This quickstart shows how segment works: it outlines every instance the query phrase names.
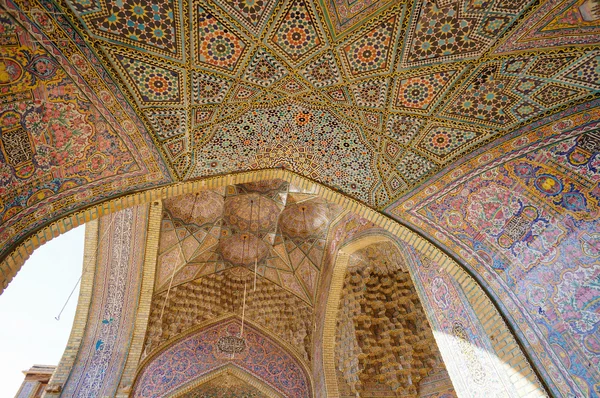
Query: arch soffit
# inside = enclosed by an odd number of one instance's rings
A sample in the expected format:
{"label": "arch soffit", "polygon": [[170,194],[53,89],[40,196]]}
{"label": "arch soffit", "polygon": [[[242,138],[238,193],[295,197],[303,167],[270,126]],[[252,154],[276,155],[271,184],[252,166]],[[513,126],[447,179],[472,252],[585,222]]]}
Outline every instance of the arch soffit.
{"label": "arch soffit", "polygon": [[99,203],[77,211],[51,222],[28,237],[11,251],[0,263],[0,295],[35,249],[54,238],[85,223],[103,216],[132,206],[161,200],[203,190],[217,189],[230,185],[253,182],[271,179],[282,179],[324,199],[340,205],[348,212],[352,212],[366,219],[387,231],[394,236],[415,246],[419,250],[435,256],[437,261],[452,262],[459,262],[428,239],[404,225],[403,220],[397,221],[335,190],[288,170],[280,169],[264,169],[210,177],[188,182],[171,184],[161,187],[133,193]]}
{"label": "arch soffit", "polygon": [[[325,389],[328,396],[335,397],[339,397],[338,383],[335,366],[335,352],[337,321],[340,300],[344,284],[344,280],[350,258],[352,254],[371,245],[380,243],[389,242],[393,244],[399,252],[402,257],[406,261],[405,257],[397,243],[393,238],[380,233],[373,234],[363,233],[342,243],[341,247],[337,251],[332,262],[333,267],[331,281],[328,294],[324,317],[323,338],[323,369],[325,380]],[[414,283],[412,273],[409,271],[413,285]]]}

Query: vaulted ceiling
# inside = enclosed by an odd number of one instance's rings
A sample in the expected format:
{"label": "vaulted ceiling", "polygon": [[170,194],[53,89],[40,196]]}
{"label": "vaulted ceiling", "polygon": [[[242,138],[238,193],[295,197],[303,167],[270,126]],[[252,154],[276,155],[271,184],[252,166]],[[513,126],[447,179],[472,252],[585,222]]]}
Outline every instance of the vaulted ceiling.
{"label": "vaulted ceiling", "polygon": [[337,380],[332,381],[338,386],[340,397],[374,397],[417,396],[427,390],[432,378],[455,395],[435,340],[404,259],[397,245],[390,242],[371,244],[353,254],[347,268],[342,271],[334,271],[333,256],[349,230],[355,229],[366,237],[382,232],[381,228],[352,212],[283,180],[275,179],[252,183],[245,183],[168,198],[163,202],[155,282],[150,308],[143,357],[150,362],[168,346],[191,330],[234,314],[260,327],[287,344],[292,352],[313,371],[323,355],[316,349],[320,336],[316,326],[323,323],[324,294],[331,288],[324,281],[334,272],[342,272],[343,286],[336,322],[335,348]]}
{"label": "vaulted ceiling", "polygon": [[[529,1],[405,1],[287,0],[240,1],[215,0],[184,2],[65,1],[61,9],[74,17],[110,74],[116,79],[161,150],[176,178],[185,179],[252,168],[284,166],[339,188],[366,203],[383,208],[458,157],[541,117],[594,97],[600,85],[596,52],[583,46],[567,53],[550,51],[545,32],[560,30],[562,35],[595,18],[594,9],[563,7],[550,20],[525,32],[513,32],[516,20],[531,13]],[[525,42],[533,52],[513,55],[516,46]],[[573,38],[573,43],[585,45],[586,34]]]}
{"label": "vaulted ceiling", "polygon": [[551,0],[541,5],[531,1],[383,1],[309,0],[97,1],[66,1],[54,3],[45,0],[32,3],[6,2],[1,17],[3,48],[0,98],[3,135],[2,191],[3,253],[47,220],[99,200],[146,187],[222,173],[259,168],[284,167],[328,185],[378,209],[385,209],[406,193],[423,186],[432,175],[478,148],[541,118],[597,97],[600,81],[596,42],[598,10],[592,1],[570,2]]}
{"label": "vaulted ceiling", "polygon": [[[600,47],[600,13],[597,0],[398,0],[169,0],[0,0],[0,261],[0,289],[4,289],[32,250],[52,237],[90,219],[84,209],[112,200],[103,212],[142,201],[125,195],[211,176],[250,170],[282,167],[330,187],[412,227],[448,251],[483,284],[534,350],[545,354],[536,360],[560,369],[548,379],[577,391],[570,375],[578,374],[581,380],[598,380],[593,365],[599,362],[597,339],[588,333],[598,326],[596,292],[600,187]],[[195,290],[200,281],[227,277],[237,286],[246,276],[234,274],[233,265],[254,260],[239,251],[239,239],[256,203],[272,209],[256,226],[266,239],[258,254],[280,298],[311,306],[310,271],[318,267],[320,221],[304,223],[304,215],[313,212],[317,221],[335,217],[335,208],[298,193],[275,196],[253,189],[234,187],[232,191],[208,191],[165,205],[164,232],[160,260],[174,256],[178,290]],[[578,282],[571,285],[562,275],[571,265],[587,271],[575,273]],[[549,335],[565,338],[565,354],[549,342]],[[304,256],[296,269],[291,254],[296,248]],[[164,290],[169,270],[159,277],[157,291]],[[578,304],[577,311],[567,311],[566,302]],[[572,300],[590,296],[590,304]],[[564,318],[576,313],[581,319]]]}

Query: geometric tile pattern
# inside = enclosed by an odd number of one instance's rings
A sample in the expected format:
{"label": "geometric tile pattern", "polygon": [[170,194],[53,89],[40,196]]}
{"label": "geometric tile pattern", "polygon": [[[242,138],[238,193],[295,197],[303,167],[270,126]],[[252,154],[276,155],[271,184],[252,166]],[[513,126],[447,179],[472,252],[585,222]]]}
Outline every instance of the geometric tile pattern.
{"label": "geometric tile pattern", "polygon": [[396,141],[401,144],[408,145],[419,132],[424,122],[423,120],[416,117],[405,116],[403,115],[391,115],[388,120],[385,131],[385,134]]}
{"label": "geometric tile pattern", "polygon": [[170,110],[163,108],[155,111],[149,110],[144,111],[152,123],[155,131],[161,140],[185,133],[187,129],[187,112],[184,110],[178,110],[176,109]]}
{"label": "geometric tile pattern", "polygon": [[[592,11],[583,6],[576,9],[559,0],[550,0],[554,8],[548,9],[545,4],[515,25],[516,18],[528,7],[527,3],[495,1],[481,3],[454,0],[413,2],[328,0],[318,4],[311,0],[266,0],[249,3],[230,0],[207,1],[195,0],[188,6],[176,1],[142,5],[111,1],[104,5],[97,2],[70,2],[82,29],[87,31],[91,47],[112,59],[107,71],[118,70],[117,82],[140,109],[135,109],[157,138],[170,146],[163,149],[174,168],[193,173],[195,152],[211,139],[217,123],[241,117],[247,110],[262,112],[265,108],[301,102],[311,106],[332,107],[332,115],[369,133],[372,142],[394,169],[409,147],[440,167],[452,160],[457,152],[476,149],[481,141],[456,148],[448,155],[424,149],[423,130],[433,119],[451,131],[507,131],[595,95],[600,86],[598,75],[598,55],[583,47],[547,54],[504,56],[484,61],[475,58],[503,40],[502,36],[524,29],[558,37],[560,32],[570,34],[579,44],[590,43],[598,27]],[[30,65],[32,79],[43,81],[45,72],[39,73]],[[455,66],[437,65],[447,61],[461,62]],[[419,126],[403,130],[409,120]],[[193,135],[195,142],[174,141],[175,137],[189,140]],[[310,175],[318,175],[317,167],[310,166]],[[72,61],[76,69],[82,63],[75,57]],[[288,153],[294,149],[285,146],[278,150]],[[194,132],[187,137],[183,132],[189,127]],[[37,23],[51,28],[42,18]],[[414,185],[408,183],[402,190],[410,190]],[[425,118],[408,118],[407,113]],[[189,7],[189,17],[181,11]]]}
{"label": "geometric tile pattern", "polygon": [[194,127],[201,126],[199,125],[204,125],[211,122],[215,115],[214,109],[210,108],[195,108],[192,112],[192,123]]}
{"label": "geometric tile pattern", "polygon": [[574,56],[560,56],[555,55],[549,56],[541,57],[535,61],[531,67],[530,66],[529,73],[532,75],[544,78],[551,76],[568,64],[574,59]]}
{"label": "geometric tile pattern", "polygon": [[424,157],[412,151],[407,151],[404,156],[399,162],[397,168],[398,171],[403,178],[409,182],[412,183],[420,179],[431,171],[435,166],[435,164]]}
{"label": "geometric tile pattern", "polygon": [[[416,189],[428,189],[435,172],[444,169],[459,173],[456,162],[473,158],[483,162],[491,148],[502,147],[504,137],[521,136],[533,146],[550,144],[539,140],[596,124],[598,103],[586,103],[600,96],[600,18],[592,0],[505,1],[427,0],[410,2],[382,0],[272,0],[114,1],[74,1],[16,0],[3,3],[0,18],[2,57],[0,80],[0,244],[2,257],[26,237],[49,222],[103,200],[179,180],[248,169],[286,167],[380,209]],[[568,230],[582,232],[569,237],[557,257],[581,247],[594,256],[595,230],[582,226],[582,209],[597,202],[596,169],[597,137],[590,135],[576,144],[544,155],[554,170],[525,178],[516,189],[537,192],[534,206],[544,194],[552,197],[549,213],[558,214]],[[564,336],[566,350],[536,346],[546,358],[569,358],[571,365],[548,365],[560,370],[544,376],[556,396],[594,396],[599,388],[585,358],[599,351],[595,335],[578,335],[576,329],[587,321],[572,320],[577,327],[556,326],[552,339]],[[532,219],[544,224],[545,213],[526,208],[511,219],[509,235],[495,236],[490,257],[476,248],[462,259],[463,248],[453,248],[458,259],[468,263],[509,258],[518,265],[519,245],[536,245],[540,252],[547,243],[519,235]],[[552,312],[538,304],[516,322],[529,336],[530,315]],[[299,286],[312,283],[310,268],[302,268]],[[551,172],[571,168],[575,177],[565,179]],[[585,290],[570,297],[586,297],[585,280],[577,287]],[[561,317],[576,313],[564,308],[556,312]],[[521,295],[523,303],[538,296],[528,293]],[[435,181],[437,193],[444,189],[444,183]],[[505,178],[517,178],[511,168]],[[572,287],[555,287],[562,294]],[[475,241],[487,232],[478,230]],[[452,216],[445,208],[439,214]]]}
{"label": "geometric tile pattern", "polygon": [[251,61],[247,67],[243,77],[248,82],[259,85],[263,87],[269,87],[274,83],[289,73],[276,59],[262,50],[258,50],[253,56]]}
{"label": "geometric tile pattern", "polygon": [[512,82],[511,78],[499,74],[498,65],[490,65],[478,71],[472,78],[472,83],[467,86],[463,86],[461,92],[456,94],[446,107],[443,114],[451,117],[467,119],[486,122],[495,127],[503,127],[515,122],[510,113],[506,111],[514,106],[518,100],[517,96],[511,93],[510,86]]}
{"label": "geometric tile pattern", "polygon": [[358,84],[352,87],[355,100],[357,105],[362,107],[379,108],[384,107],[387,98],[388,82],[387,80],[379,79],[381,80],[368,81]]}
{"label": "geometric tile pattern", "polygon": [[503,39],[501,45],[496,48],[495,53],[500,54],[514,53],[525,50],[536,50],[557,47],[594,45],[598,43],[598,38],[600,31],[599,17],[593,1],[581,0],[577,1],[561,0],[549,0],[545,2],[513,31]]}
{"label": "geometric tile pattern", "polygon": [[360,35],[340,48],[340,56],[343,60],[349,75],[354,78],[369,75],[375,72],[379,73],[388,71],[392,67],[395,53],[397,36],[397,25],[401,22],[396,15],[378,25],[371,30]]}
{"label": "geometric tile pattern", "polygon": [[[343,122],[363,129],[376,149],[377,174],[372,180],[386,180],[410,150],[423,157],[436,168],[444,166],[461,154],[474,150],[485,140],[560,110],[570,104],[592,98],[600,87],[597,69],[600,57],[583,47],[557,53],[505,56],[483,60],[479,56],[507,44],[503,37],[522,30],[533,32],[540,47],[545,45],[540,37],[560,37],[558,32],[573,35],[570,42],[591,43],[597,29],[594,11],[578,3],[577,10],[561,0],[549,0],[553,8],[542,5],[521,22],[517,18],[530,8],[529,1],[519,3],[496,0],[482,3],[458,0],[399,2],[384,0],[329,0],[319,3],[312,0],[263,0],[251,3],[234,0],[193,0],[188,23],[183,20],[181,10],[188,6],[174,2],[155,7],[134,9],[117,2],[106,5],[118,13],[133,13],[130,18],[113,24],[133,24],[130,30],[142,29],[142,10],[156,20],[171,23],[169,53],[151,43],[136,44],[114,27],[110,34],[90,26],[87,17],[102,18],[98,2],[73,2],[73,7],[97,48],[112,57],[114,67],[120,71],[125,88],[141,107],[152,107],[151,112],[140,111],[158,139],[171,146],[163,148],[173,167],[188,175],[196,175],[199,166],[197,153],[210,153],[213,148],[204,148],[218,129],[216,124],[241,118],[248,111],[263,113],[265,109],[302,103],[309,107],[331,107],[331,114]],[[456,135],[442,152],[423,136],[434,123],[441,132],[476,132],[477,138],[458,143]],[[288,158],[297,149],[297,143],[279,147],[277,154],[261,155],[261,163]],[[413,189],[415,181],[396,184],[395,194]],[[301,162],[309,176],[319,176],[321,168]],[[159,107],[175,106],[177,110],[163,109],[165,117],[158,121]],[[173,111],[180,120],[179,128],[173,128]],[[194,133],[187,138],[182,132],[188,125]],[[151,87],[143,80],[151,78],[158,82]],[[175,142],[174,137],[189,140],[193,136],[192,142]],[[483,129],[489,129],[491,135],[478,135]],[[168,79],[166,84],[154,74]],[[184,39],[181,33],[193,32]],[[366,197],[376,197],[373,190]],[[447,62],[460,64],[444,66]]]}
{"label": "geometric tile pattern", "polygon": [[211,75],[194,72],[192,75],[192,98],[194,103],[203,105],[208,104],[217,104],[223,102],[223,101],[231,86],[231,81]]}
{"label": "geometric tile pattern", "polygon": [[229,102],[235,103],[236,102],[244,102],[252,99],[259,96],[261,94],[262,90],[251,86],[245,85],[240,84],[232,90],[232,94],[230,95]]}
{"label": "geometric tile pattern", "polygon": [[[529,5],[505,1],[469,2],[455,0],[406,2],[328,0],[318,4],[313,0],[264,0],[250,3],[233,0],[193,0],[188,24],[179,17],[182,5],[169,3],[152,11],[155,18],[170,6],[174,11],[171,32],[192,32],[176,50],[177,54],[161,53],[149,46],[145,54],[126,37],[113,40],[90,29],[101,50],[107,52],[126,82],[125,87],[140,106],[153,108],[148,112],[140,112],[159,140],[164,140],[164,151],[179,175],[194,175],[203,168],[194,162],[209,164],[200,158],[213,150],[210,143],[218,124],[242,118],[247,111],[263,113],[268,109],[302,103],[309,107],[331,107],[331,113],[343,123],[361,127],[378,152],[370,169],[378,172],[371,180],[394,181],[395,190],[388,184],[386,189],[396,195],[413,188],[417,182],[385,173],[395,173],[400,162],[410,150],[437,168],[445,166],[459,155],[478,148],[485,139],[537,119],[550,112],[556,112],[571,103],[591,98],[600,87],[597,70],[598,58],[588,49],[548,54],[509,56],[483,61],[476,58],[493,48],[501,36],[516,31],[515,22]],[[148,65],[148,73],[177,73],[165,94],[151,96],[141,77],[131,77],[117,57],[131,59],[130,64]],[[261,164],[297,161],[303,154],[287,135],[276,153],[260,154]],[[423,137],[434,121],[439,130],[450,134],[452,145],[442,150]],[[79,15],[99,17],[98,3],[73,4]],[[318,178],[324,169],[301,160],[300,170]],[[594,21],[582,25],[579,33],[593,37]],[[475,138],[458,143],[456,132],[477,133]],[[173,128],[173,111],[180,120],[179,128]],[[376,198],[374,184],[365,197]],[[194,134],[181,134],[188,124]],[[558,21],[546,24],[555,27],[565,23]],[[490,135],[480,135],[482,128],[490,130]],[[170,116],[158,120],[159,111]],[[455,61],[461,65],[439,65]],[[534,11],[526,20],[536,19]],[[177,110],[160,108],[174,105]],[[571,27],[563,32],[576,32]]]}
{"label": "geometric tile pattern", "polygon": [[596,90],[600,89],[600,54],[597,52],[591,52],[589,56],[575,63],[561,74],[559,78],[564,81],[572,84],[589,86],[595,88]]}
{"label": "geometric tile pattern", "polygon": [[[322,181],[333,181],[347,192],[351,192],[362,200],[368,201],[370,188],[380,177],[373,178],[373,164],[376,154],[371,151],[363,135],[355,126],[342,122],[328,110],[297,104],[285,105],[265,106],[264,112],[246,112],[236,119],[217,124],[216,132],[196,150],[197,162],[190,176],[200,176],[208,174],[227,173],[238,168],[249,169],[268,167],[282,167]],[[283,139],[285,133],[297,137],[293,140]],[[336,175],[344,175],[344,179],[337,180]]]}
{"label": "geometric tile pattern", "polygon": [[362,117],[365,124],[366,125],[374,129],[379,130],[381,129],[383,121],[384,118],[382,113],[378,112],[365,111],[361,111]]}
{"label": "geometric tile pattern", "polygon": [[494,40],[506,30],[531,1],[515,2],[498,1],[480,2],[471,2],[456,0],[450,0],[442,2],[428,0],[424,1],[416,1],[411,16],[411,20],[405,41],[401,66],[406,67],[469,59],[479,56],[493,44]]}
{"label": "geometric tile pattern", "polygon": [[555,83],[551,83],[538,91],[534,96],[537,101],[546,107],[554,106],[560,103],[568,100],[581,93],[581,91],[569,88]]}
{"label": "geometric tile pattern", "polygon": [[210,67],[227,72],[235,72],[248,49],[248,43],[238,35],[234,34],[232,29],[227,27],[221,22],[215,18],[213,14],[198,6],[197,10],[195,36],[196,42],[196,55],[195,53],[196,62],[200,65]]}
{"label": "geometric tile pattern", "polygon": [[238,21],[254,36],[258,36],[266,26],[266,23],[272,15],[272,13],[278,2],[277,0],[242,1],[228,0],[215,0],[215,3],[219,5],[225,12],[225,14],[234,17]]}
{"label": "geometric tile pattern", "polygon": [[137,94],[138,100],[142,105],[180,104],[183,100],[183,77],[179,71],[149,63],[120,54],[116,54],[115,57],[124,71],[133,88],[133,92]]}
{"label": "geometric tile pattern", "polygon": [[432,156],[442,162],[446,161],[448,158],[456,156],[459,151],[481,139],[484,134],[478,131],[446,127],[442,125],[433,124],[427,127],[419,140],[416,142],[415,147]]}
{"label": "geometric tile pattern", "polygon": [[178,59],[181,59],[183,50],[181,42],[182,37],[181,14],[181,2],[176,0],[141,2],[132,3],[121,1],[110,0],[105,2],[92,1],[88,2],[82,2],[74,0],[70,2],[84,22],[94,35],[107,40],[119,42],[132,47]]}
{"label": "geometric tile pattern", "polygon": [[331,53],[325,53],[306,66],[302,73],[311,84],[316,88],[326,87],[341,82],[341,75],[334,58]]}
{"label": "geometric tile pattern", "polygon": [[330,30],[331,35],[335,38],[340,37],[357,26],[365,22],[375,15],[382,12],[396,2],[392,0],[360,0],[356,1],[342,0],[326,0],[323,8],[326,22]]}
{"label": "geometric tile pattern", "polygon": [[290,77],[285,79],[279,84],[274,89],[291,95],[300,93],[306,91],[307,87],[300,80],[293,77]]}
{"label": "geometric tile pattern", "polygon": [[430,108],[433,108],[454,78],[457,73],[454,69],[449,71],[439,72],[431,74],[416,76],[397,80],[393,97],[392,109],[401,111],[430,114]]}
{"label": "geometric tile pattern", "polygon": [[299,62],[317,51],[324,46],[323,38],[318,27],[315,23],[315,18],[309,5],[303,0],[296,0],[289,3],[289,7],[283,15],[280,21],[275,24],[274,31],[269,40],[273,45],[281,51],[284,56],[294,64]]}
{"label": "geometric tile pattern", "polygon": [[[500,62],[493,62],[482,65],[473,72],[461,89],[452,95],[443,109],[441,115],[452,119],[471,122],[501,129],[507,129],[519,123],[526,122],[535,116],[573,100],[594,94],[594,90],[600,83],[600,73],[596,72],[593,66],[596,62],[596,57],[583,55],[582,62],[577,62],[578,58],[572,56],[554,57],[537,56],[508,58]],[[569,67],[573,64],[582,77],[576,77]]]}
{"label": "geometric tile pattern", "polygon": [[166,150],[169,158],[173,160],[177,158],[182,154],[187,152],[189,149],[187,145],[187,140],[183,137],[177,137],[170,140],[163,146]]}
{"label": "geometric tile pattern", "polygon": [[334,104],[342,104],[351,105],[351,97],[346,87],[338,87],[329,90],[325,92],[325,96]]}

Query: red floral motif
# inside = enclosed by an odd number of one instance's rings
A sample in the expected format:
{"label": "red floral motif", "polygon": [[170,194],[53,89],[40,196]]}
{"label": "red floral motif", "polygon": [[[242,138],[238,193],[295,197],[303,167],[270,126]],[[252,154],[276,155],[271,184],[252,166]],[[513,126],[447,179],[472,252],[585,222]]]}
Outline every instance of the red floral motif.
{"label": "red floral motif", "polygon": [[[32,133],[37,148],[41,149],[35,158],[41,167],[51,164],[55,166],[64,166],[68,160],[79,159],[85,155],[85,149],[94,133],[94,130],[84,114],[78,112],[74,103],[53,103],[49,102],[38,108],[30,110],[24,119],[25,128]],[[53,146],[54,150],[48,149]]]}
{"label": "red floral motif", "polygon": [[11,167],[7,164],[3,162],[0,162],[0,187],[5,187],[12,183],[14,179],[14,175]]}
{"label": "red floral motif", "polygon": [[467,219],[476,229],[480,229],[491,235],[498,235],[501,231],[508,219],[519,210],[519,203],[512,199],[512,195],[510,191],[495,184],[490,185],[472,194],[467,209]]}

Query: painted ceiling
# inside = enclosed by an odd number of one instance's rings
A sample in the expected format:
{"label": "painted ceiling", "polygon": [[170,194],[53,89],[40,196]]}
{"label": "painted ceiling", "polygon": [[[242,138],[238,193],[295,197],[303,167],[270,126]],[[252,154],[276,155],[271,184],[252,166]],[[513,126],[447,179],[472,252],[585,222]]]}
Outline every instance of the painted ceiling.
{"label": "painted ceiling", "polygon": [[[244,307],[246,317],[271,331],[294,347],[304,359],[310,362],[312,354],[314,311],[321,271],[326,262],[325,257],[330,229],[342,213],[342,208],[281,180],[269,180],[261,182],[231,185],[219,190],[173,197],[164,201],[158,253],[156,281],[146,344],[149,353],[160,344],[197,324],[231,313],[240,314]],[[247,290],[246,309],[244,302],[244,290]]]}
{"label": "painted ceiling", "polygon": [[[312,370],[322,358],[315,347],[320,337],[316,329],[325,304],[322,294],[330,289],[327,284],[334,269],[333,260],[338,249],[355,235],[366,236],[381,233],[381,229],[356,214],[283,180],[275,179],[226,186],[219,190],[209,190],[172,197],[163,201],[156,276],[144,346],[144,366],[151,367],[165,348],[199,326],[217,322],[224,317],[236,316],[257,325],[286,344],[288,349]],[[452,386],[404,259],[398,247],[390,242],[371,244],[353,254],[342,276],[343,288],[336,324],[335,350],[338,388],[342,397],[360,396],[371,397],[414,396],[431,387],[430,378],[454,396]]]}
{"label": "painted ceiling", "polygon": [[[528,15],[532,21],[539,15],[528,8],[532,1],[345,1],[268,0],[257,2],[215,0],[211,1],[65,2],[60,6],[87,35],[89,45],[101,56],[100,61],[116,80],[153,137],[178,180],[247,169],[283,166],[337,188],[372,206],[383,208],[461,155],[541,117],[595,97],[600,86],[597,52],[585,44],[594,43],[595,9],[585,2],[559,4],[551,19],[524,32],[514,32],[515,21]],[[556,46],[547,39],[567,33],[576,33],[569,42],[561,38],[559,44],[578,44],[568,51],[538,51],[515,54],[512,46],[526,40],[530,48]]]}
{"label": "painted ceiling", "polygon": [[2,119],[2,200],[0,204],[2,255],[44,222],[103,199],[170,182],[250,169],[284,167],[337,189],[377,209],[385,209],[407,193],[425,187],[431,176],[489,143],[547,117],[596,98],[599,94],[598,11],[593,0],[563,1],[430,1],[264,0],[255,2],[218,0],[189,1],[3,1],[1,19],[3,44],[0,101]]}

